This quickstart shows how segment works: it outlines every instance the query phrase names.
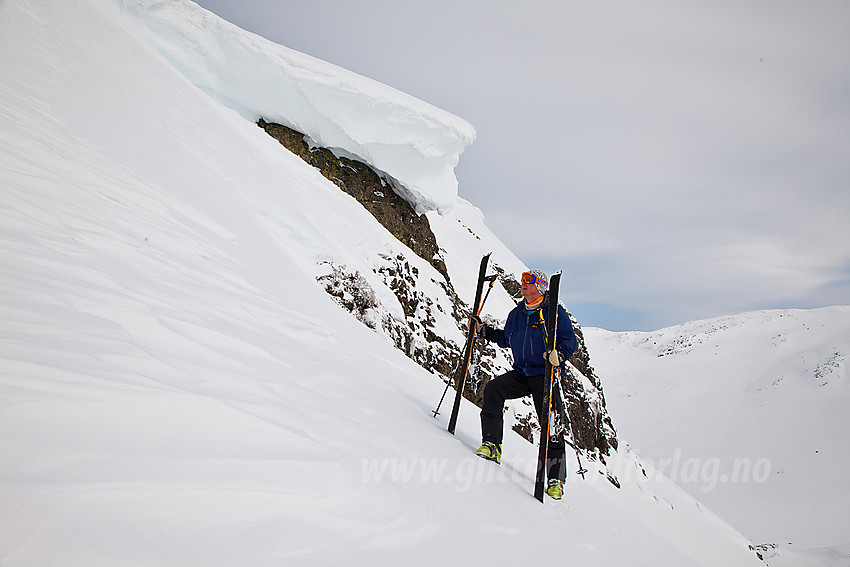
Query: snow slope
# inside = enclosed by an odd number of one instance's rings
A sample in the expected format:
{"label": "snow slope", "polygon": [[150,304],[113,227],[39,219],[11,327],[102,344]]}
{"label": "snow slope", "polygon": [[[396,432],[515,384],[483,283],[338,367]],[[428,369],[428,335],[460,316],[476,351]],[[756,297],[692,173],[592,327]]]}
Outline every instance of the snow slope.
{"label": "snow slope", "polygon": [[[850,426],[850,372],[850,305],[820,309],[764,311],[698,321],[651,332],[613,333],[598,329],[583,329],[596,371],[605,378],[608,407],[617,420],[619,433],[645,461],[654,463],[662,472],[721,515],[757,543],[777,544],[775,565],[784,556],[794,559],[787,564],[850,564],[850,493],[846,481],[850,458],[846,436]],[[818,550],[806,555],[800,550]]]}
{"label": "snow slope", "polygon": [[[192,72],[179,61],[193,61],[218,81],[239,70],[244,58],[227,65],[233,50],[269,62],[280,52],[183,1],[121,3],[105,0],[5,0],[0,6],[0,321],[0,566],[16,566],[382,564],[401,557],[411,565],[477,560],[481,543],[499,543],[494,565],[566,559],[584,565],[758,565],[746,538],[670,482],[655,478],[627,451],[612,456],[608,467],[621,473],[617,490],[599,463],[591,463],[588,482],[570,478],[567,500],[542,506],[530,496],[536,448],[509,434],[502,468],[470,456],[478,438],[477,410],[465,402],[456,439],[445,433],[445,416],[430,417],[444,385],[337,306],[316,282],[317,262],[329,260],[369,273],[379,254],[403,254],[437,289],[437,273],[385,231],[363,208],[245,118],[249,103],[192,81]],[[429,213],[459,293],[469,295],[465,277],[486,249],[507,269],[522,269],[522,264],[491,235],[474,206],[456,199],[447,211]],[[375,139],[393,141],[395,120],[408,121],[422,107],[412,103],[394,112],[360,102],[372,110],[357,127],[375,128]],[[321,94],[302,90],[315,107],[352,98],[349,74],[315,63],[327,87]],[[251,85],[288,80],[286,65],[265,63],[247,70]],[[447,138],[444,148],[456,143],[457,133],[444,124],[432,126]],[[219,50],[195,51],[200,38],[212,37]],[[438,186],[421,201],[442,202],[446,188]],[[494,297],[490,305],[498,313],[509,305],[507,297]]]}

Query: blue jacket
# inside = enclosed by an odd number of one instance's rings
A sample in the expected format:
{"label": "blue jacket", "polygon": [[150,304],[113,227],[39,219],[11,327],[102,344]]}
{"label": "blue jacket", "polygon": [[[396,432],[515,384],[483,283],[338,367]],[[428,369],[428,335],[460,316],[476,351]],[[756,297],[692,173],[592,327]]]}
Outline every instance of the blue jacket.
{"label": "blue jacket", "polygon": [[[514,361],[513,368],[525,376],[541,375],[545,372],[546,358],[545,328],[543,326],[548,318],[548,301],[548,295],[538,309],[527,311],[523,301],[508,314],[504,329],[488,328],[485,332],[485,337],[503,348],[511,347]],[[569,317],[563,307],[559,304],[556,334],[556,347],[562,354],[565,360],[570,358],[577,349],[577,340]],[[543,316],[543,321],[541,321],[541,311]]]}

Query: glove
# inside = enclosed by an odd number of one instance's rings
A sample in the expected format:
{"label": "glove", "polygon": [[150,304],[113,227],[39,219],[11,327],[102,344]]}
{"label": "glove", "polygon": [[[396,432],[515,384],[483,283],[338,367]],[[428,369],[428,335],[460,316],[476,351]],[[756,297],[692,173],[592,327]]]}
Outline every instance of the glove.
{"label": "glove", "polygon": [[566,361],[562,353],[558,349],[553,349],[546,355],[548,362],[554,367],[560,367]]}
{"label": "glove", "polygon": [[476,336],[480,334],[484,326],[482,320],[477,316],[470,316],[469,327],[474,330],[472,335]]}
{"label": "glove", "polygon": [[476,336],[480,336],[486,340],[492,340],[492,327],[482,322],[481,318],[473,315],[470,319],[470,328],[474,327]]}

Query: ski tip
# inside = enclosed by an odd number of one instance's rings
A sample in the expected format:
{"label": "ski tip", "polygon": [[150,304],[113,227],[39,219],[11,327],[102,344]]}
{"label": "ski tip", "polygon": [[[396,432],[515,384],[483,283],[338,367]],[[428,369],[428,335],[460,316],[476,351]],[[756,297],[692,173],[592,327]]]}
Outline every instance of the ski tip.
{"label": "ski tip", "polygon": [[553,273],[551,277],[557,275],[559,276],[562,275],[562,270],[559,269],[559,270]]}

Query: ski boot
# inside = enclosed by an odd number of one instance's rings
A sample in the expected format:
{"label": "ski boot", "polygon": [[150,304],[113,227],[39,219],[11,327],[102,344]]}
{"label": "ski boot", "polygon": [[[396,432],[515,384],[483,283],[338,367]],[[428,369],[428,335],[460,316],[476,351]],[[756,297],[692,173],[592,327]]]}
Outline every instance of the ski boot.
{"label": "ski boot", "polygon": [[500,464],[501,454],[501,447],[491,442],[484,442],[475,454],[487,460],[493,461],[497,464]]}
{"label": "ski boot", "polygon": [[563,491],[564,482],[556,479],[550,479],[548,483],[547,494],[552,498],[556,500],[560,500],[563,496],[564,490]]}

